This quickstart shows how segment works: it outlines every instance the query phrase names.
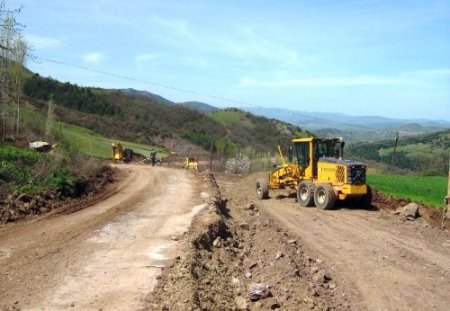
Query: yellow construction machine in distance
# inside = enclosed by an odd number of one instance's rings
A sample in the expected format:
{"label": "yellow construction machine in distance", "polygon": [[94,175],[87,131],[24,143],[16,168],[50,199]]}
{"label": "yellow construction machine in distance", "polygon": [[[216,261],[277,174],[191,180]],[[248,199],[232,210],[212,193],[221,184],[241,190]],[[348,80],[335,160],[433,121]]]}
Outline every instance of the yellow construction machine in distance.
{"label": "yellow construction machine in distance", "polygon": [[123,148],[122,144],[118,143],[112,143],[112,161],[114,162],[121,161],[125,163],[129,163],[132,161],[133,157],[133,150],[128,148]]}
{"label": "yellow construction machine in distance", "polygon": [[[369,206],[372,199],[372,193],[370,188],[366,183],[366,165],[360,162],[343,159],[343,149],[345,144],[341,138],[323,138],[309,137],[307,138],[298,138],[292,140],[295,153],[295,163],[284,164],[279,168],[270,173],[268,180],[259,180],[256,184],[256,191],[258,198],[265,199],[269,197],[268,193],[269,189],[277,189],[288,188],[296,191],[299,204],[304,207],[313,206],[324,209],[330,209],[334,207],[336,200],[352,200],[364,206]],[[284,166],[288,170],[282,170]]]}

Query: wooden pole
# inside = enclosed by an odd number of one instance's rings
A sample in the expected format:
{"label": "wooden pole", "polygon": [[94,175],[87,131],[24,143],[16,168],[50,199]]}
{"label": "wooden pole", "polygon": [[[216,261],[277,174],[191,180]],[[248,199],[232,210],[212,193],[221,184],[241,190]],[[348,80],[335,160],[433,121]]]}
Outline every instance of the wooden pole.
{"label": "wooden pole", "polygon": [[448,180],[448,184],[446,200],[446,209],[448,210],[450,207],[450,153],[449,156],[449,167]]}
{"label": "wooden pole", "polygon": [[395,162],[396,150],[399,138],[399,130],[396,134],[394,149],[392,159],[392,163],[390,164],[395,165]]}
{"label": "wooden pole", "polygon": [[212,139],[210,147],[210,157],[209,170],[212,171],[212,163],[213,153],[213,149],[214,143]]}
{"label": "wooden pole", "polygon": [[449,163],[448,182],[447,195],[445,198],[445,205],[443,209],[442,225],[442,229],[445,229],[445,221],[447,217],[447,215],[450,209],[450,151],[449,154]]}

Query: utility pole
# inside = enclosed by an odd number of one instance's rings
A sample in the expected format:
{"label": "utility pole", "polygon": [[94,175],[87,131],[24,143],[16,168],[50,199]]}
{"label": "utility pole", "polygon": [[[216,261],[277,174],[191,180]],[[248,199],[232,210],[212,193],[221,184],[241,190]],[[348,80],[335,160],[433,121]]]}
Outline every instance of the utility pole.
{"label": "utility pole", "polygon": [[399,131],[397,131],[395,141],[394,149],[392,159],[392,163],[390,164],[395,165],[395,162],[396,150],[399,138]]}
{"label": "utility pole", "polygon": [[448,211],[450,208],[450,155],[449,158],[449,167],[448,180],[448,184],[446,200],[446,210]]}
{"label": "utility pole", "polygon": [[442,228],[443,229],[445,229],[445,221],[448,215],[450,208],[450,151],[449,153],[449,165],[448,182],[447,195],[445,198],[445,205],[443,209]]}
{"label": "utility pole", "polygon": [[213,148],[214,144],[213,140],[211,140],[210,151],[210,157],[209,170],[212,171],[212,164],[213,152]]}

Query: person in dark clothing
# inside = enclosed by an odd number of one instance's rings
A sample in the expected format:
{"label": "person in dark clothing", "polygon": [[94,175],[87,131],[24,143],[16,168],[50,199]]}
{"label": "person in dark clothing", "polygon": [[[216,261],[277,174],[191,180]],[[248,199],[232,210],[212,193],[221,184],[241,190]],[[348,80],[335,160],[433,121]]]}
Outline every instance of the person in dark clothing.
{"label": "person in dark clothing", "polygon": [[155,166],[156,160],[156,151],[152,150],[151,155],[150,153],[150,157],[152,165],[153,166]]}

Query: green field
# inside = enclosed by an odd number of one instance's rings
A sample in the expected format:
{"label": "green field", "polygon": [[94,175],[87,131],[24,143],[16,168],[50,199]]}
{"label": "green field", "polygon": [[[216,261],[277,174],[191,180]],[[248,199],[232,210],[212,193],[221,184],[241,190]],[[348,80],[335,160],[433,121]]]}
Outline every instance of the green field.
{"label": "green field", "polygon": [[367,183],[377,190],[395,197],[409,199],[415,202],[421,203],[435,207],[442,208],[444,204],[444,198],[446,195],[448,178],[439,176],[416,177],[393,175],[368,175],[367,179]]}
{"label": "green field", "polygon": [[217,121],[223,124],[240,122],[243,118],[243,112],[241,111],[221,110],[223,111],[218,111],[211,113],[211,116]]}
{"label": "green field", "polygon": [[159,147],[117,140],[110,139],[100,135],[97,133],[88,129],[77,126],[59,122],[55,122],[55,128],[57,135],[63,134],[64,140],[69,141],[71,145],[72,145],[83,153],[96,157],[105,159],[111,157],[112,151],[111,146],[113,142],[120,143],[122,144],[124,148],[131,148],[134,152],[142,155],[148,157],[151,150],[157,150],[157,158],[163,158],[168,156],[168,152]]}

